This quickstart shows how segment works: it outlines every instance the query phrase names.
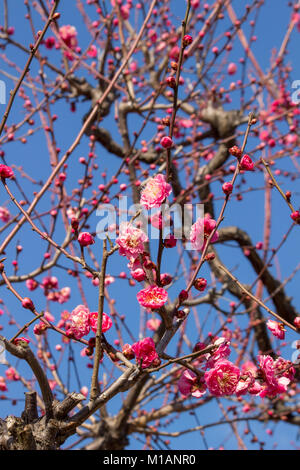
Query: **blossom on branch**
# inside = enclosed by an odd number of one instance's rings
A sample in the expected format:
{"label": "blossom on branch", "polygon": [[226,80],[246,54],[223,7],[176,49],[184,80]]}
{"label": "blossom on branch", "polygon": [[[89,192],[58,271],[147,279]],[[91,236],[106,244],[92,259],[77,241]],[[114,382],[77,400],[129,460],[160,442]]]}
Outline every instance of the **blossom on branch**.
{"label": "blossom on branch", "polygon": [[182,374],[177,384],[180,391],[182,395],[187,396],[191,395],[197,398],[199,398],[206,393],[206,385],[203,378],[198,376],[193,371],[189,370],[185,370]]}
{"label": "blossom on branch", "polygon": [[72,311],[68,320],[70,323],[67,332],[68,335],[73,336],[77,339],[81,339],[83,336],[87,335],[90,331],[90,313],[88,308],[83,305],[79,305]]}
{"label": "blossom on branch", "polygon": [[142,340],[137,342],[132,345],[132,349],[134,352],[136,359],[137,363],[140,364],[143,369],[149,367],[155,360],[156,362],[159,358],[155,348],[155,345],[153,339],[149,337],[147,337]]}
{"label": "blossom on branch", "polygon": [[167,183],[164,175],[158,173],[154,178],[150,178],[142,192],[140,202],[147,210],[151,208],[157,208],[161,206],[164,201],[170,194],[172,190],[171,185]]}
{"label": "blossom on branch", "polygon": [[205,372],[204,376],[205,382],[211,394],[219,397],[228,395],[232,395],[235,393],[240,377],[240,369],[231,362],[225,359],[222,359],[215,364],[213,368],[206,372]]}
{"label": "blossom on branch", "polygon": [[168,298],[168,294],[166,290],[160,287],[158,287],[154,285],[140,291],[137,295],[137,299],[140,304],[141,305],[146,308],[157,309],[163,306],[165,302],[166,302]]}
{"label": "blossom on branch", "polygon": [[[214,230],[216,226],[216,221],[208,216],[204,218],[200,218],[192,225],[190,235],[190,241],[192,245],[193,249],[199,250],[203,251],[206,244],[206,240]],[[212,243],[216,242],[219,236],[216,230],[210,241]]]}
{"label": "blossom on branch", "polygon": [[120,231],[119,236],[116,240],[116,242],[119,246],[119,255],[126,256],[129,260],[136,259],[139,255],[143,253],[145,248],[144,245],[148,241],[148,237],[140,228],[134,227],[131,223],[127,222],[122,222],[120,226]]}
{"label": "blossom on branch", "polygon": [[[109,330],[112,326],[112,321],[110,317],[106,314],[103,311],[102,316],[102,333],[104,333]],[[89,320],[92,331],[95,333],[97,332],[97,326],[98,316],[98,312],[91,312],[89,315]]]}

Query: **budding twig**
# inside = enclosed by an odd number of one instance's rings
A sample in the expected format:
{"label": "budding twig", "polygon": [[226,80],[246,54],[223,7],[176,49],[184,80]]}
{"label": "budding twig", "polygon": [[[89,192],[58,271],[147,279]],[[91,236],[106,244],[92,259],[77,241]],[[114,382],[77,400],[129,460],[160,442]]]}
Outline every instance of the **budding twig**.
{"label": "budding twig", "polygon": [[296,327],[291,324],[288,322],[283,318],[276,313],[274,312],[261,301],[250,292],[238,281],[236,277],[231,274],[223,265],[218,265],[219,268],[223,271],[238,285],[240,289],[244,292],[252,299],[262,307],[269,313],[275,317],[282,323],[283,323],[290,328],[297,332],[299,332]]}

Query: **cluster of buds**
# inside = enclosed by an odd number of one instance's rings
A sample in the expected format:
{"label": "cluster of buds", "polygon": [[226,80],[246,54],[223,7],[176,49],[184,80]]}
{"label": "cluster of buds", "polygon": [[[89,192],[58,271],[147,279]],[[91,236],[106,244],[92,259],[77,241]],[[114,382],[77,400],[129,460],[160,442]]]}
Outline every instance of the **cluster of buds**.
{"label": "cluster of buds", "polygon": [[241,149],[237,146],[236,145],[234,146],[229,149],[229,153],[233,156],[235,156],[237,158],[241,158],[242,154],[242,153]]}

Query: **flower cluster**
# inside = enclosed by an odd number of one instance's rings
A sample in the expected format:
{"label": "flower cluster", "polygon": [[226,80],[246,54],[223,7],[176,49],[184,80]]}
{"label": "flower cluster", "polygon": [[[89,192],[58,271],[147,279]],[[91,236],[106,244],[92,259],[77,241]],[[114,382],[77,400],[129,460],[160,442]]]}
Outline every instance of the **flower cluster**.
{"label": "flower cluster", "polygon": [[[217,346],[212,352],[201,355],[193,362],[193,367],[202,366],[203,369],[197,370],[197,374],[190,370],[185,370],[181,375],[177,384],[180,392],[185,396],[191,395],[200,398],[207,390],[214,396],[220,397],[233,395],[240,396],[248,393],[262,398],[267,397],[272,398],[286,391],[289,384],[294,378],[295,374],[295,370],[291,362],[279,357],[275,360],[269,355],[258,355],[259,369],[251,362],[245,362],[240,368],[226,358],[230,355],[229,342],[221,337],[216,340],[212,345]],[[193,351],[200,351],[206,347],[203,343],[197,343]]]}
{"label": "flower cluster", "polygon": [[148,367],[151,365],[158,365],[160,361],[158,355],[156,351],[154,342],[152,338],[148,337],[142,340],[135,343],[131,346],[136,358],[137,363],[140,364],[143,369]]}
{"label": "flower cluster", "polygon": [[289,362],[280,357],[274,361],[272,357],[268,355],[258,355],[260,371],[262,375],[263,381],[259,394],[262,398],[266,396],[271,398],[277,395],[286,391],[289,384],[293,379],[295,374],[295,370],[292,366],[292,363]]}
{"label": "flower cluster", "polygon": [[[75,52],[76,50],[78,53],[78,47],[77,32],[75,27],[70,25],[65,25],[61,27],[60,26],[59,32],[61,40],[63,41],[70,50]],[[65,51],[65,56],[71,61],[74,59],[73,54],[69,51]]]}
{"label": "flower cluster", "polygon": [[[90,333],[90,328],[95,334],[97,330],[97,326],[98,312],[90,312],[88,308],[83,305],[78,305],[71,313],[68,318],[67,329],[67,334],[76,338],[76,339],[80,339]],[[112,321],[108,315],[103,312],[102,317],[102,332],[108,331],[112,326]]]}

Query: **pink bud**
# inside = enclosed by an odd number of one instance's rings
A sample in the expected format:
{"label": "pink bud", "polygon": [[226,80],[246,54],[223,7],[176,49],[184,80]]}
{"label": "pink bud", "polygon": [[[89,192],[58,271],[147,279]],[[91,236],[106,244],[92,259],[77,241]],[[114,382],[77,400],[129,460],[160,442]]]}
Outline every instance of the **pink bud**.
{"label": "pink bud", "polygon": [[160,278],[161,284],[163,287],[169,285],[172,281],[173,279],[171,275],[167,273],[162,273],[164,274],[161,274]]}
{"label": "pink bud", "polygon": [[294,211],[294,212],[290,214],[290,216],[294,222],[297,222],[295,223],[300,224],[300,212],[298,211]]}
{"label": "pink bud", "polygon": [[186,47],[191,44],[192,44],[193,40],[192,36],[188,35],[185,35],[183,38],[183,46]]}
{"label": "pink bud", "polygon": [[174,76],[170,76],[166,78],[166,82],[169,87],[174,88],[175,88],[176,84],[176,80]]}
{"label": "pink bud", "polygon": [[95,242],[94,238],[92,236],[89,232],[81,232],[78,237],[78,241],[82,247],[83,247],[94,244]]}
{"label": "pink bud", "polygon": [[134,352],[131,346],[132,345],[126,344],[123,347],[122,352],[125,357],[129,360],[133,359],[135,356]]}
{"label": "pink bud", "polygon": [[25,297],[24,299],[23,297],[22,304],[23,308],[31,310],[34,310],[34,305],[31,299],[27,297]]}
{"label": "pink bud", "polygon": [[0,177],[4,179],[7,178],[9,179],[14,177],[14,173],[12,169],[9,166],[1,164],[0,167]]}
{"label": "pink bud", "polygon": [[242,155],[241,149],[237,146],[236,145],[232,147],[229,150],[230,154],[238,158],[240,158]]}
{"label": "pink bud", "polygon": [[171,138],[167,136],[166,136],[162,138],[160,142],[161,146],[166,149],[171,148],[173,144],[173,142]]}
{"label": "pink bud", "polygon": [[186,300],[187,300],[188,296],[188,292],[186,290],[182,290],[179,295],[179,301],[182,302]]}
{"label": "pink bud", "polygon": [[225,182],[222,186],[223,193],[224,192],[227,196],[227,194],[231,194],[233,189],[233,186],[231,182]]}
{"label": "pink bud", "polygon": [[227,71],[229,75],[234,75],[236,73],[237,69],[237,67],[235,63],[230,63],[228,66]]}
{"label": "pink bud", "polygon": [[172,248],[176,246],[177,241],[174,236],[175,235],[170,234],[164,241],[164,246],[167,248]]}
{"label": "pink bud", "polygon": [[254,167],[254,163],[253,162],[249,156],[250,155],[245,154],[242,158],[240,162],[240,168],[246,171],[253,171]]}
{"label": "pink bud", "polygon": [[193,285],[194,285],[195,288],[200,291],[204,291],[207,285],[207,280],[204,278],[199,278],[195,280]]}

